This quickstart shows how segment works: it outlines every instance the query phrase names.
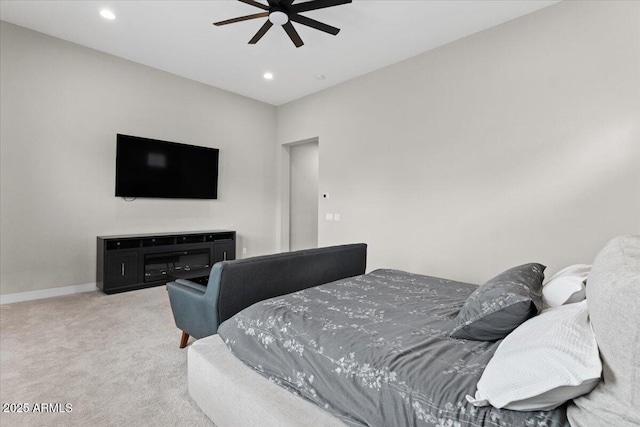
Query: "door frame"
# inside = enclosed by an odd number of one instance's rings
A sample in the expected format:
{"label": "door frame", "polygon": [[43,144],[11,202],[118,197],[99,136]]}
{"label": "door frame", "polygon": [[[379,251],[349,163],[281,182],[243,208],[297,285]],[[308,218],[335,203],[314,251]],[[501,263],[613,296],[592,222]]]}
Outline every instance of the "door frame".
{"label": "door frame", "polygon": [[291,147],[308,143],[318,143],[318,156],[320,159],[320,149],[319,136],[288,143],[281,144],[279,156],[280,170],[279,169],[280,181],[280,186],[279,190],[280,196],[280,202],[278,208],[279,221],[276,227],[276,244],[279,252],[286,252],[290,251],[290,200],[291,196],[290,179],[290,174],[291,162],[290,151]]}

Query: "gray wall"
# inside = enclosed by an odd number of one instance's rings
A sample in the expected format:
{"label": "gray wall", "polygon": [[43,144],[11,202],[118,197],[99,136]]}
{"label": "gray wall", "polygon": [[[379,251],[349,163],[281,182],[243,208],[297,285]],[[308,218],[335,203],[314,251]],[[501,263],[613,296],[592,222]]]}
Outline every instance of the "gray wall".
{"label": "gray wall", "polygon": [[[320,192],[331,193],[330,199],[320,201],[319,246],[360,241],[370,244],[368,268],[388,267],[475,282],[483,281],[508,267],[533,260],[548,264],[550,273],[569,263],[589,262],[609,238],[620,233],[640,233],[640,2],[564,2],[278,108],[278,145],[319,136],[322,146],[320,157]],[[326,212],[341,213],[341,222],[323,221]]]}
{"label": "gray wall", "polygon": [[[96,282],[96,235],[233,228],[239,232],[239,250],[247,246],[249,256],[275,251],[274,235],[276,184],[274,142],[276,138],[276,111],[275,107],[2,22],[0,26],[1,209],[0,213],[1,293],[5,294]],[[130,203],[114,196],[116,132],[220,148],[219,199],[214,201],[151,199],[138,199]]]}
{"label": "gray wall", "polygon": [[313,141],[291,146],[289,150],[290,160],[290,250],[298,250],[318,247],[318,210],[319,150],[319,145],[317,141]]}
{"label": "gray wall", "polygon": [[[283,218],[289,219],[280,190],[286,188],[282,144],[321,137],[319,190],[332,196],[320,202],[319,245],[361,241],[370,243],[369,268],[386,267],[479,282],[512,265],[534,260],[547,263],[550,272],[572,262],[589,262],[608,238],[619,233],[640,233],[640,2],[564,2],[276,109],[274,107],[8,24],[0,23],[0,286],[2,294],[95,282],[95,236],[105,234],[229,228],[239,230],[239,248],[248,247],[248,256],[271,252],[283,247]],[[130,204],[114,196],[115,133],[119,132],[221,148],[219,201],[136,200]],[[341,213],[341,222],[324,222],[324,213]]]}

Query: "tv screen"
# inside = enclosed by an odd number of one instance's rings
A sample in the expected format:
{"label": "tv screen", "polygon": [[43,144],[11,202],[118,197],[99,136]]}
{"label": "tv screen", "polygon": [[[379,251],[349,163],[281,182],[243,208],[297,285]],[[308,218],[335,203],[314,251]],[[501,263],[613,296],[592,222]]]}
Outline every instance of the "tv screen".
{"label": "tv screen", "polygon": [[213,199],[217,199],[217,187],[219,150],[217,149],[117,134],[116,185],[115,195],[125,197]]}

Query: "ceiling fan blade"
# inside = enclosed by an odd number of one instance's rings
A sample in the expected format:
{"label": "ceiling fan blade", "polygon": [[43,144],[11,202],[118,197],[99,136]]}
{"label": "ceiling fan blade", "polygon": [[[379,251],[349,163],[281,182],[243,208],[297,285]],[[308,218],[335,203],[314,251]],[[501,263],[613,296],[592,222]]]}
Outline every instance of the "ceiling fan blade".
{"label": "ceiling fan blade", "polygon": [[272,26],[273,25],[268,19],[249,42],[249,44],[256,44],[265,34]]}
{"label": "ceiling fan blade", "polygon": [[264,10],[269,10],[269,6],[265,5],[253,0],[238,0],[240,1],[247,4],[260,8]]}
{"label": "ceiling fan blade", "polygon": [[294,44],[297,48],[301,47],[304,44],[302,40],[290,21],[288,22],[282,26]]}
{"label": "ceiling fan blade", "polygon": [[333,35],[337,35],[339,33],[340,29],[323,23],[318,21],[301,15],[296,15],[294,14],[290,16],[290,20],[298,23]]}
{"label": "ceiling fan blade", "polygon": [[293,2],[293,0],[268,0],[270,6],[278,8],[282,8],[287,9]]}
{"label": "ceiling fan blade", "polygon": [[294,4],[290,7],[290,11],[296,13],[304,12],[314,10],[345,4],[351,3],[353,0],[315,0],[306,2]]}
{"label": "ceiling fan blade", "polygon": [[222,21],[214,23],[214,25],[218,26],[239,22],[258,18],[266,17],[270,14],[268,12],[264,12],[262,13],[254,14],[240,17]]}

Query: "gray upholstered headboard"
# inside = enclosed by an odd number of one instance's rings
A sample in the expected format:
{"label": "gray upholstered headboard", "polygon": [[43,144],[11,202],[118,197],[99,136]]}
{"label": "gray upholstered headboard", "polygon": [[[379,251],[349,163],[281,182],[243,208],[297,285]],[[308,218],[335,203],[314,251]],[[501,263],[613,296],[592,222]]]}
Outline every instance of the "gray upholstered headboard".
{"label": "gray upholstered headboard", "polygon": [[[224,262],[220,264],[219,289],[217,301],[218,320],[220,324],[243,309],[259,301],[345,278],[364,274],[366,266],[367,244],[350,244],[345,245],[298,251]],[[209,286],[216,285],[210,281]]]}
{"label": "gray upholstered headboard", "polygon": [[568,417],[572,426],[640,426],[640,411],[638,407],[640,370],[640,235],[617,237],[609,242],[596,257],[587,281],[586,289],[588,310],[603,364],[603,379],[592,392],[576,399],[568,408]]}

